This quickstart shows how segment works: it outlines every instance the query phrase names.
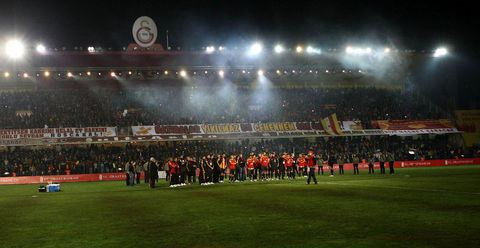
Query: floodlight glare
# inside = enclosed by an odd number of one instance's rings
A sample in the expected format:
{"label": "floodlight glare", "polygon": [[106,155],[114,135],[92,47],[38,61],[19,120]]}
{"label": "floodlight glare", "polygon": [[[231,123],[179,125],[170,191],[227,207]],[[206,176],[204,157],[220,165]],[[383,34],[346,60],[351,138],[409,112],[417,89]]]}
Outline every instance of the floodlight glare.
{"label": "floodlight glare", "polygon": [[46,51],[46,47],[44,45],[40,44],[39,43],[36,47],[36,51],[41,54],[44,54]]}
{"label": "floodlight glare", "polygon": [[24,72],[23,75],[24,78],[28,78],[28,76],[29,76],[27,72]]}
{"label": "floodlight glare", "polygon": [[444,56],[448,54],[448,50],[446,48],[442,47],[441,48],[437,48],[435,51],[433,56],[435,57],[439,57]]}
{"label": "floodlight glare", "polygon": [[180,71],[180,76],[182,77],[186,77],[187,74],[185,70],[181,70],[183,71]]}
{"label": "floodlight glare", "polygon": [[219,51],[223,51],[225,48],[223,46],[219,46]]}
{"label": "floodlight glare", "polygon": [[10,75],[10,73],[8,72],[4,72],[3,74],[5,78],[8,78]]}
{"label": "floodlight glare", "polygon": [[387,47],[384,49],[384,53],[390,53],[391,51],[391,49]]}
{"label": "floodlight glare", "polygon": [[206,46],[206,51],[207,53],[211,53],[215,51],[215,47],[213,46],[208,46],[207,48]]}
{"label": "floodlight glare", "polygon": [[44,74],[45,77],[47,77],[51,74],[50,73],[49,71],[45,71]]}
{"label": "floodlight glare", "polygon": [[219,76],[223,78],[224,76],[224,72],[225,71],[221,70],[218,72]]}
{"label": "floodlight glare", "polygon": [[280,45],[276,45],[274,48],[275,53],[282,53],[284,50],[284,48]]}
{"label": "floodlight glare", "polygon": [[90,46],[87,48],[88,52],[95,52],[95,48],[92,46]]}
{"label": "floodlight glare", "polygon": [[165,75],[168,75],[169,72],[166,70],[164,72]]}
{"label": "floodlight glare", "polygon": [[310,46],[308,46],[306,50],[308,54],[309,53],[311,53],[315,50]]}
{"label": "floodlight glare", "polygon": [[255,43],[250,47],[249,54],[252,55],[257,55],[261,53],[263,49],[263,48],[262,44],[261,44],[257,42]]}
{"label": "floodlight glare", "polygon": [[6,43],[5,50],[6,54],[12,59],[17,59],[21,58],[24,54],[25,52],[25,48],[22,42],[18,40],[11,40]]}
{"label": "floodlight glare", "polygon": [[264,71],[260,69],[261,70],[257,70],[259,71],[257,72],[259,76],[263,76],[264,75]]}
{"label": "floodlight glare", "polygon": [[116,75],[116,73],[114,72],[112,72],[110,73],[111,77],[115,77]]}
{"label": "floodlight glare", "polygon": [[67,75],[67,77],[72,77],[74,75],[70,72],[68,72]]}
{"label": "floodlight glare", "polygon": [[372,51],[373,50],[369,47],[365,49],[366,54],[367,53],[371,53]]}
{"label": "floodlight glare", "polygon": [[296,52],[299,53],[303,52],[303,48],[301,46],[297,46],[296,48]]}
{"label": "floodlight glare", "polygon": [[90,76],[91,74],[91,72],[89,71],[87,71],[87,75]]}

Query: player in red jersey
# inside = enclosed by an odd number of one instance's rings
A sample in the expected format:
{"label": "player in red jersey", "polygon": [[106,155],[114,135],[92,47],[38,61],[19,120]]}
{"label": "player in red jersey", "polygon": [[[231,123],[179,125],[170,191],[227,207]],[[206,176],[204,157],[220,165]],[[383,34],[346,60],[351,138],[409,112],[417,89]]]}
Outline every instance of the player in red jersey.
{"label": "player in red jersey", "polygon": [[268,171],[270,160],[266,153],[263,153],[260,159],[261,169],[261,178],[262,180],[266,180],[268,175]]}
{"label": "player in red jersey", "polygon": [[298,160],[297,158],[298,170],[298,175],[299,177],[304,176],[305,178],[305,175],[307,168],[306,169],[307,162],[303,154],[300,154]]}
{"label": "player in red jersey", "polygon": [[250,181],[254,180],[253,179],[255,167],[256,160],[253,154],[253,152],[247,160],[247,175]]}
{"label": "player in red jersey", "polygon": [[236,172],[237,161],[234,155],[231,155],[231,156],[228,162],[229,164],[229,182],[238,181],[238,176]]}

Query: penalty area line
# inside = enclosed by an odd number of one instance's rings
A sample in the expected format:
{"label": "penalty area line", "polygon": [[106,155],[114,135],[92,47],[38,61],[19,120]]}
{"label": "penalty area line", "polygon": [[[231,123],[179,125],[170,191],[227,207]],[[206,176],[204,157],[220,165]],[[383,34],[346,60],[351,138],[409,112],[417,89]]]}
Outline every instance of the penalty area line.
{"label": "penalty area line", "polygon": [[346,183],[328,182],[323,182],[323,184],[330,184],[346,186],[358,186],[362,187],[383,188],[387,188],[404,190],[419,191],[428,192],[432,192],[439,193],[437,192],[446,193],[452,193],[459,194],[457,193],[463,194],[476,195],[480,195],[480,193],[478,192],[472,192],[458,191],[454,191],[438,189],[428,189],[412,188],[408,187],[392,186],[385,186],[369,185],[350,183],[351,184]]}

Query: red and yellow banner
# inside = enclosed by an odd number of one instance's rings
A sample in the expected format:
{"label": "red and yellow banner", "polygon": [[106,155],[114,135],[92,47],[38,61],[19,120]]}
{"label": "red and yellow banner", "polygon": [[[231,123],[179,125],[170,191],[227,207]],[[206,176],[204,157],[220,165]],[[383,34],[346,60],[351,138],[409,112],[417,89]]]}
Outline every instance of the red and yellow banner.
{"label": "red and yellow banner", "polygon": [[480,110],[455,110],[457,125],[460,131],[463,131],[462,135],[464,139],[466,146],[470,147],[477,143],[480,143]]}
{"label": "red and yellow banner", "polygon": [[375,124],[384,131],[385,134],[396,135],[430,134],[456,133],[459,132],[450,120],[446,119],[440,119],[438,120],[390,120],[392,121],[384,120],[378,120],[373,124]]}

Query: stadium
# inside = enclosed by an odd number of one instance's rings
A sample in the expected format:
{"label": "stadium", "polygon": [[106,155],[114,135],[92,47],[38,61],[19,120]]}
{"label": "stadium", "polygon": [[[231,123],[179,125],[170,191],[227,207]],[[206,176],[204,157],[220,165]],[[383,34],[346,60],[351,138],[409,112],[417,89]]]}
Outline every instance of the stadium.
{"label": "stadium", "polygon": [[0,34],[0,168],[0,247],[139,247],[144,246],[207,247],[477,247],[480,243],[480,113],[478,101],[478,85],[465,86],[458,64],[460,53],[446,45],[417,50],[398,46],[391,42],[355,42],[325,46],[312,42],[281,42],[258,38],[242,42],[209,43],[190,49],[182,49],[156,19],[152,16],[135,15],[126,31],[130,38],[117,49],[98,45],[64,47],[40,43],[18,35],[9,37]]}

